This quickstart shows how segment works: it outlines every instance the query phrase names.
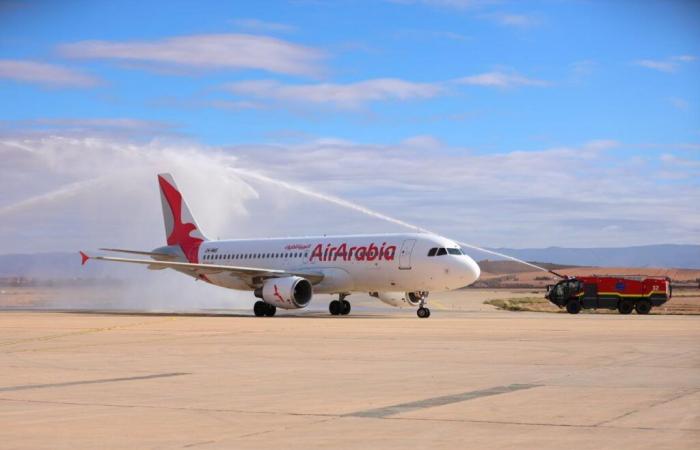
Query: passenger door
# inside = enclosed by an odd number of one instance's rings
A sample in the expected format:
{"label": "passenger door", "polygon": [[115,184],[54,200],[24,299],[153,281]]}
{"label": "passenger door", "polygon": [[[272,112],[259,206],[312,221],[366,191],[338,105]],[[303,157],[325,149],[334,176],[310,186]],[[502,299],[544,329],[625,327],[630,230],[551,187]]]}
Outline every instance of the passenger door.
{"label": "passenger door", "polygon": [[399,258],[399,269],[404,270],[411,270],[411,256],[413,248],[416,242],[415,238],[409,240],[405,240],[402,245]]}

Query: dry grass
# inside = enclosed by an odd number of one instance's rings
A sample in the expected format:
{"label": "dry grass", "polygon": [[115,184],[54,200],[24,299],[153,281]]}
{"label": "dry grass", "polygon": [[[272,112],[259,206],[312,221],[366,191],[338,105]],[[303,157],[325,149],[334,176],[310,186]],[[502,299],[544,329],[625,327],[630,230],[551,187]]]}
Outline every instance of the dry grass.
{"label": "dry grass", "polygon": [[516,298],[494,299],[487,300],[483,303],[494,306],[500,309],[511,311],[524,311],[547,312],[559,312],[562,310],[545,299],[536,297],[527,297],[523,298]]}

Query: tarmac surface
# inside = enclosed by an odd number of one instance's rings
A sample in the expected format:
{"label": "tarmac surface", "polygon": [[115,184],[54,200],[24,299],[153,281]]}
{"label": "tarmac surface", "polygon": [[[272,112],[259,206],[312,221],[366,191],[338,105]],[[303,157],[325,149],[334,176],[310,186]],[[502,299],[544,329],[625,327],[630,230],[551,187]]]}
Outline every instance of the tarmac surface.
{"label": "tarmac surface", "polygon": [[348,317],[332,317],[318,311],[260,319],[247,314],[193,315],[0,311],[0,447],[4,449],[266,448],[441,449],[473,448],[602,449],[700,449],[700,316],[622,316],[611,314],[570,315],[482,310],[434,311],[430,319],[417,319],[413,310],[363,311],[361,306]]}

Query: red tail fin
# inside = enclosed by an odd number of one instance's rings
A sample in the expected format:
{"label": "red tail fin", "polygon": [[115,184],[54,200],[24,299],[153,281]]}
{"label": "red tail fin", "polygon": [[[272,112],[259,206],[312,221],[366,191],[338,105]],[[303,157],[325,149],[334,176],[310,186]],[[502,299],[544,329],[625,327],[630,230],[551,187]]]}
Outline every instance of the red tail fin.
{"label": "red tail fin", "polygon": [[82,251],[79,251],[82,261],[81,260],[81,265],[85,265],[86,263],[90,258],[89,256]]}
{"label": "red tail fin", "polygon": [[197,225],[183,197],[177,188],[171,174],[158,174],[158,180],[160,188],[167,241],[167,245],[179,245],[190,262],[198,263],[198,251],[201,243],[206,239]]}

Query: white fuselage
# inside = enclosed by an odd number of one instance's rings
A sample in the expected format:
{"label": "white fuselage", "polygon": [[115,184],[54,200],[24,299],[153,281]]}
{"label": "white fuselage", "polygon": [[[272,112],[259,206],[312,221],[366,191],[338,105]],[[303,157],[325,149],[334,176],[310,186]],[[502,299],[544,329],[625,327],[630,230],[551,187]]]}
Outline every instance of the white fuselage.
{"label": "white fuselage", "polygon": [[[389,234],[236,240],[204,241],[199,249],[199,262],[203,264],[219,264],[291,271],[323,273],[323,280],[313,287],[315,293],[385,292],[446,291],[470,285],[478,279],[480,271],[475,261],[468,256],[463,254],[456,243],[445,238],[428,234],[411,233],[407,234]],[[234,289],[249,290],[254,288],[242,279],[223,273],[207,275],[208,280],[215,285]],[[431,249],[438,249],[433,256],[428,256]],[[443,254],[439,249],[448,249],[451,253]]]}

